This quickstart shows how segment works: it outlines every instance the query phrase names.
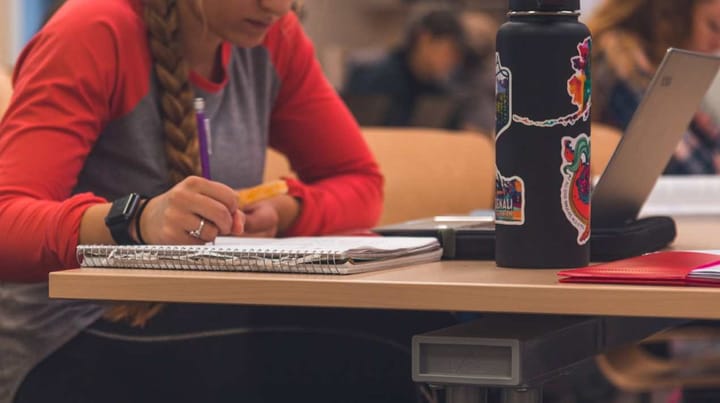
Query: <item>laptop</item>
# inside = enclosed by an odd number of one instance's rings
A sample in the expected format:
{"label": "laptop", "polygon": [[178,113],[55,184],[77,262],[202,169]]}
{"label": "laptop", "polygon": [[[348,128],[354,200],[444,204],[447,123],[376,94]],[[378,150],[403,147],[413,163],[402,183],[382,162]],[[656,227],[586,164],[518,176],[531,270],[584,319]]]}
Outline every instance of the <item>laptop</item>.
{"label": "laptop", "polygon": [[[720,57],[671,48],[666,54],[625,132],[592,193],[591,206],[591,259],[595,261],[613,260],[658,250],[671,243],[676,235],[674,221],[669,217],[650,217],[638,219],[638,214],[672,155],[720,68]],[[441,216],[375,228],[376,232],[383,235],[438,236],[445,249],[445,258],[470,259],[494,259],[494,221],[490,213],[477,216]]]}

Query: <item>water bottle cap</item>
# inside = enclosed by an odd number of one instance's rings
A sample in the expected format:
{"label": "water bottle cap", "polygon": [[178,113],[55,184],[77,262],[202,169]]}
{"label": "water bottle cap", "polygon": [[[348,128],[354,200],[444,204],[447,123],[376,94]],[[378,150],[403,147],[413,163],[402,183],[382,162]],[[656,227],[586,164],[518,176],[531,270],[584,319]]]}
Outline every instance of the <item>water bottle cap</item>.
{"label": "water bottle cap", "polygon": [[510,11],[545,11],[549,12],[560,11],[575,11],[580,10],[580,0],[510,0]]}

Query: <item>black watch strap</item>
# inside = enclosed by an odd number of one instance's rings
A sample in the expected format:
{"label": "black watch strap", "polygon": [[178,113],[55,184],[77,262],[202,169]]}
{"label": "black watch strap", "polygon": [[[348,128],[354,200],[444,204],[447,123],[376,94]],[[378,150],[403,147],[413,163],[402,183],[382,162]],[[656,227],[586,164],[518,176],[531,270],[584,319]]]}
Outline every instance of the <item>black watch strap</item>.
{"label": "black watch strap", "polygon": [[105,218],[105,223],[117,245],[131,245],[136,243],[130,235],[129,229],[134,217],[137,212],[140,205],[140,196],[136,193],[132,193],[113,202],[110,210]]}

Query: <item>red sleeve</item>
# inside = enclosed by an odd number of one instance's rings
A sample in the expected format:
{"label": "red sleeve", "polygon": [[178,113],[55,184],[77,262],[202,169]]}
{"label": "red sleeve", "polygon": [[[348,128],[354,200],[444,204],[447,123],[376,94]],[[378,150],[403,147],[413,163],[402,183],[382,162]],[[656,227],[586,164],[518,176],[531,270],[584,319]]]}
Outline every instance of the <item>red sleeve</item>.
{"label": "red sleeve", "polygon": [[296,17],[292,13],[285,16],[269,34],[266,42],[281,83],[279,94],[271,117],[270,134],[270,145],[287,156],[294,171],[298,173],[300,180],[289,180],[290,193],[301,200],[302,206],[301,214],[287,235],[306,235],[335,233],[352,229],[370,228],[376,224],[381,212],[383,178],[355,120],[325,77],[314,55],[314,48],[302,29]]}
{"label": "red sleeve", "polygon": [[105,200],[90,194],[71,195],[85,160],[102,128],[110,117],[116,83],[118,63],[116,37],[109,26],[101,21],[86,23],[93,16],[78,13],[71,18],[66,18],[63,24],[56,23],[36,36],[26,48],[18,61],[14,78],[14,93],[11,104],[0,125],[0,246],[0,281],[46,281],[48,271],[77,266],[75,252],[78,241],[80,221],[87,208]]}

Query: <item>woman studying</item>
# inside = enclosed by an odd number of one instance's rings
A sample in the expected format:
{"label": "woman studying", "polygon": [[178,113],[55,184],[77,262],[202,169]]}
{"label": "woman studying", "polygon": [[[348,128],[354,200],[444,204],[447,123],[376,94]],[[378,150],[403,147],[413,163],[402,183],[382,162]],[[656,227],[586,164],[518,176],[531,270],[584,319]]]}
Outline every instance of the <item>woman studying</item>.
{"label": "woman studying", "polygon": [[[372,226],[380,215],[383,178],[352,117],[323,76],[310,43],[293,13],[290,0],[69,0],[28,45],[18,60],[14,76],[14,96],[0,126],[0,343],[0,402],[291,401],[414,401],[420,394],[409,378],[409,357],[403,349],[411,334],[452,323],[449,314],[348,311],[289,308],[170,305],[162,309],[155,305],[102,305],[87,301],[64,301],[47,299],[47,276],[50,271],[77,266],[76,245],[102,243],[193,244],[211,241],[218,235],[258,236],[327,234]],[[289,192],[239,209],[236,190],[259,184],[268,145],[287,155],[300,179],[287,181]],[[201,178],[197,126],[193,102],[198,96],[204,100],[204,113],[211,123],[211,179]]]}
{"label": "woman studying", "polygon": [[[714,53],[720,50],[720,0],[604,0],[592,16],[588,24],[593,35],[593,120],[623,130],[627,126],[667,49],[673,47],[704,53]],[[665,174],[720,174],[720,122],[708,111],[701,108],[696,114],[666,169]]]}

